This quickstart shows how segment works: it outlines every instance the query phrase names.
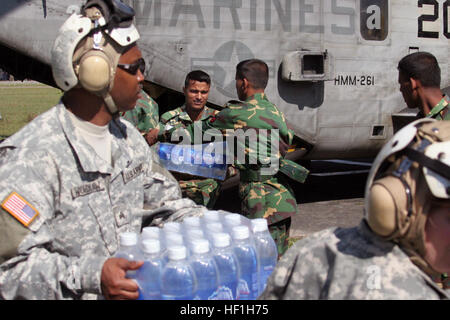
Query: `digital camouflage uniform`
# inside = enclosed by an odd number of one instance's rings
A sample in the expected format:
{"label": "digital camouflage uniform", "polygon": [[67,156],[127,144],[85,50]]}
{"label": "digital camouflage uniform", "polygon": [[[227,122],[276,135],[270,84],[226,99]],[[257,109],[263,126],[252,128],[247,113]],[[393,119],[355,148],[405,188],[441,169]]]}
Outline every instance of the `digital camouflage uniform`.
{"label": "digital camouflage uniform", "polygon": [[[448,96],[445,96],[445,97],[441,99],[439,103],[435,106],[433,108],[426,117],[429,118],[433,118],[437,120],[450,120],[450,112],[448,111],[449,107],[449,102],[447,101],[450,101]],[[446,114],[443,117],[442,114]]]}
{"label": "digital camouflage uniform", "polygon": [[[200,178],[186,180],[185,176],[172,172],[179,181],[183,197],[187,197],[193,200],[195,203],[203,205],[211,209],[213,208],[218,198],[220,190],[220,184],[215,179],[198,177]],[[159,130],[158,140],[162,142],[177,143],[179,140],[172,141],[171,135],[167,132],[173,132],[173,129],[185,128],[189,125],[194,123],[188,114],[185,110],[185,105],[167,112],[162,115],[158,126]],[[201,120],[206,120],[215,115],[219,111],[205,106],[202,115]]]}
{"label": "digital camouflage uniform", "polygon": [[[270,232],[277,244],[280,256],[287,250],[291,216],[297,213],[297,205],[295,196],[288,183],[286,177],[279,173],[275,175],[260,175],[261,163],[253,164],[248,160],[251,158],[261,160],[266,160],[270,151],[270,137],[266,142],[258,138],[258,144],[266,143],[266,152],[261,152],[261,145],[258,145],[258,150],[251,150],[247,143],[245,147],[246,159],[244,163],[235,162],[235,166],[240,173],[239,195],[242,202],[242,213],[251,219],[256,218],[267,218]],[[264,93],[258,93],[244,102],[234,101],[229,102],[223,110],[211,119],[203,122],[203,132],[212,129],[219,129],[226,137],[228,129],[234,130],[241,129],[245,131],[252,128],[269,130],[278,129],[281,149],[292,144],[294,134],[292,130],[288,129],[283,113],[269,101]],[[283,156],[276,150],[277,162]],[[193,136],[192,128],[190,129]]]}
{"label": "digital camouflage uniform", "polygon": [[[104,261],[117,252],[119,233],[126,231],[140,231],[143,222],[159,225],[165,221],[181,220],[185,215],[201,215],[206,209],[185,198],[181,198],[181,192],[177,182],[167,178],[165,169],[158,166],[153,160],[155,156],[140,134],[130,123],[119,118],[110,122],[112,166],[100,157],[76,132],[65,106],[61,103],[35,119],[0,145],[0,205],[0,273],[0,299],[94,299],[101,295],[100,275]],[[35,219],[26,227],[3,208],[12,196],[21,196],[27,203],[22,210]]]}
{"label": "digital camouflage uniform", "polygon": [[137,101],[135,108],[124,113],[122,113],[122,117],[132,123],[143,135],[147,133],[150,129],[157,127],[159,122],[159,108],[157,103],[143,90],[141,90],[141,95],[144,97]]}
{"label": "digital camouflage uniform", "polygon": [[450,299],[450,291],[441,289],[431,278],[415,265],[399,246],[392,242],[384,240],[374,234],[363,220],[358,227],[350,228],[334,228],[315,233],[295,243],[282,258],[269,278],[266,289],[258,299],[289,299],[293,300],[314,299],[358,299],[411,299],[415,300],[428,299]]}

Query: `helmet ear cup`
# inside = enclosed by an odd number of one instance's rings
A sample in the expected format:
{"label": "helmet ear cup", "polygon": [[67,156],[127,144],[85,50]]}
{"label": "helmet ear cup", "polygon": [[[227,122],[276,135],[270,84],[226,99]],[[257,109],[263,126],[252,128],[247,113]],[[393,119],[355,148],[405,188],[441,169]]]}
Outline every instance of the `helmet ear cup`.
{"label": "helmet ear cup", "polygon": [[374,182],[370,190],[369,196],[367,221],[371,229],[377,234],[383,237],[390,237],[401,228],[405,221],[408,214],[409,205],[407,193],[411,192],[405,188],[405,184],[399,178],[392,176],[387,176]]}
{"label": "helmet ear cup", "polygon": [[76,72],[78,76],[79,81],[82,87],[89,91],[93,93],[100,93],[104,91],[108,91],[110,86],[113,75],[113,70],[109,59],[105,53],[99,50],[91,50],[84,54],[76,68]]}

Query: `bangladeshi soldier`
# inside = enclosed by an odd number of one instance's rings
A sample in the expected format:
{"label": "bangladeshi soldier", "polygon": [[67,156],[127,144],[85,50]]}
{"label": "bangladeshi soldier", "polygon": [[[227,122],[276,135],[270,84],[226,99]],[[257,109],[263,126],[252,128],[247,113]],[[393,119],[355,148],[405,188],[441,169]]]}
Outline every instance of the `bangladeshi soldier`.
{"label": "bangladeshi soldier", "polygon": [[[257,59],[241,61],[236,68],[236,88],[240,101],[230,101],[223,110],[209,119],[202,121],[202,129],[203,133],[218,131],[224,135],[228,141],[236,140],[234,164],[240,175],[239,194],[241,201],[242,213],[250,218],[267,218],[270,232],[278,246],[278,252],[281,256],[287,249],[291,218],[297,211],[297,205],[295,196],[288,182],[288,176],[302,182],[306,179],[307,170],[295,163],[284,159],[288,146],[292,144],[294,134],[292,130],[288,128],[283,113],[273,104],[269,101],[264,91],[268,82],[268,67],[266,63]],[[255,134],[256,145],[251,145],[250,139],[244,137]],[[186,127],[191,136],[195,136],[195,126]],[[241,151],[245,153],[245,157],[238,157]]]}
{"label": "bangladeshi soldier", "polygon": [[140,35],[132,23],[134,10],[120,2],[111,7],[101,1],[95,0],[83,6],[81,13],[70,16],[60,29],[52,51],[52,69],[55,82],[65,92],[60,103],[35,119],[0,145],[0,299],[94,299],[102,296],[107,299],[137,299],[139,286],[134,281],[125,277],[127,271],[141,268],[142,262],[111,257],[117,252],[119,234],[128,231],[139,232],[145,224],[159,225],[167,221],[181,220],[185,215],[200,215],[208,209],[182,197],[178,184],[154,169],[152,151],[137,129],[118,115],[132,109],[140,97],[141,85],[144,79],[145,62],[136,43]]}
{"label": "bangladeshi soldier", "polygon": [[277,264],[260,299],[415,299],[450,299],[450,288],[446,289],[442,275],[450,272],[450,122],[431,119],[420,119],[401,129],[382,149],[374,161],[366,183],[364,217],[358,226],[351,228],[333,228],[315,233],[295,243]]}
{"label": "bangladeshi soldier", "polygon": [[131,110],[121,113],[122,117],[130,122],[140,131],[142,135],[146,138],[147,133],[152,129],[157,127],[159,122],[159,108],[157,103],[142,89],[140,94],[143,98],[138,99],[136,106]]}
{"label": "bangladeshi soldier", "polygon": [[[209,119],[219,111],[206,106],[209,94],[211,81],[208,74],[200,70],[195,70],[188,73],[185,79],[183,90],[185,97],[185,102],[182,106],[167,112],[161,116],[161,120],[154,134],[158,134],[157,141],[164,142],[178,143],[179,141],[173,133],[177,130],[181,130],[197,121],[204,121]],[[210,178],[197,177],[172,171],[173,174],[179,181],[183,196],[191,199],[198,204],[212,208],[219,197],[220,184],[217,180]],[[178,138],[182,134],[176,134]]]}
{"label": "bangladeshi soldier", "polygon": [[417,116],[419,118],[425,117],[440,120],[450,120],[449,103],[450,99],[440,90],[441,78],[441,71],[435,56],[427,52],[415,52],[404,57],[399,61],[398,66],[399,74],[398,81],[400,85],[400,90],[406,103],[409,108],[418,108],[419,112]]}

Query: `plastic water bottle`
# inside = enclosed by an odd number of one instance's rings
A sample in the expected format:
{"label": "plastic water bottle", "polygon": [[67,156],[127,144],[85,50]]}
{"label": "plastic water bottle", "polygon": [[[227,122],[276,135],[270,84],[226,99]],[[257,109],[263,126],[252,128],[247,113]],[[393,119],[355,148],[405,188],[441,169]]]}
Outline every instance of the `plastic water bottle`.
{"label": "plastic water bottle", "polygon": [[196,228],[194,229],[190,229],[186,231],[185,236],[185,242],[188,247],[188,252],[192,252],[192,246],[194,241],[200,239],[204,239],[206,238],[203,230],[201,229]]}
{"label": "plastic water bottle", "polygon": [[165,223],[163,229],[164,227],[164,231],[167,232],[181,233],[181,224],[177,222],[167,222],[169,223]]}
{"label": "plastic water bottle", "polygon": [[219,288],[217,294],[217,300],[235,300],[236,298],[237,289],[240,276],[240,271],[238,263],[232,247],[230,235],[226,233],[218,233],[213,236],[214,244],[213,256],[219,271]]}
{"label": "plastic water bottle", "polygon": [[229,233],[231,234],[232,230],[233,227],[237,226],[242,225],[242,216],[239,214],[233,213],[235,214],[229,214],[224,216],[223,221],[224,226],[225,224],[225,230]]}
{"label": "plastic water bottle", "polygon": [[269,233],[267,221],[266,219],[252,219],[253,231],[253,237],[255,244],[255,246],[258,256],[260,268],[259,289],[258,296],[263,292],[267,284],[267,280],[274,269],[277,263],[278,257],[278,251],[277,246],[270,233]]}
{"label": "plastic water bottle", "polygon": [[219,278],[218,269],[213,257],[210,253],[209,242],[205,239],[198,239],[193,241],[192,246],[192,255],[190,259],[191,266],[195,273],[197,281],[197,292],[196,299],[205,300],[217,300],[217,292],[219,285]]}
{"label": "plastic water bottle", "polygon": [[[137,261],[141,260],[140,252],[138,246],[138,237],[137,233],[131,232],[125,232],[120,234],[119,238],[120,244],[119,249],[114,256],[118,258],[123,258],[129,261]],[[128,270],[126,274],[126,278],[132,279],[136,280],[137,274],[137,270]],[[141,288],[139,288],[139,299],[141,299]]]}
{"label": "plastic water bottle", "polygon": [[184,246],[184,240],[182,235],[178,233],[175,233],[170,231],[166,231],[165,233],[164,231],[164,237],[166,246],[166,250],[164,254],[163,255],[164,262],[167,263],[169,259],[169,254],[168,250],[170,247],[177,246]]}
{"label": "plastic water bottle", "polygon": [[[137,261],[141,260],[140,252],[138,246],[138,235],[133,232],[125,232],[120,234],[119,238],[120,244],[119,249],[115,255],[115,257],[120,258],[124,258],[130,261]],[[136,271],[130,269],[127,273],[127,278],[136,278]]]}
{"label": "plastic water bottle", "polygon": [[202,218],[204,224],[218,222],[220,222],[220,218],[221,214],[217,211],[213,210],[208,210],[210,211],[205,212]]}
{"label": "plastic water bottle", "polygon": [[183,220],[182,227],[183,233],[186,235],[190,230],[195,229],[200,229],[201,227],[201,221],[200,217],[195,217],[195,216],[193,217],[188,217]]}
{"label": "plastic water bottle", "polygon": [[142,229],[140,240],[140,248],[142,248],[142,244],[144,240],[150,239],[154,239],[159,240],[160,244],[160,252],[163,252],[165,249],[165,242],[164,233],[161,228],[157,227],[146,227]]}
{"label": "plastic water bottle", "polygon": [[250,237],[250,232],[247,226],[237,226],[232,229],[232,233],[234,242],[233,249],[239,264],[241,273],[237,293],[237,300],[255,300],[258,296],[259,286],[258,282],[259,278],[259,269],[257,253],[253,243]]}
{"label": "plastic water bottle", "polygon": [[139,284],[141,291],[139,299],[142,300],[161,300],[161,278],[163,263],[160,253],[160,241],[156,239],[147,239],[142,242],[142,258],[144,262],[143,266],[137,270],[136,278]]}
{"label": "plastic water bottle", "polygon": [[213,235],[217,233],[224,232],[224,230],[222,224],[219,222],[210,222],[205,225],[204,226],[204,231],[207,238],[211,241],[213,241]]}
{"label": "plastic water bottle", "polygon": [[195,274],[190,265],[187,261],[186,248],[185,246],[173,246],[168,248],[169,257],[169,261],[165,267],[164,267],[161,279],[161,288],[162,298],[165,300],[192,300],[195,298],[197,289],[197,283]]}

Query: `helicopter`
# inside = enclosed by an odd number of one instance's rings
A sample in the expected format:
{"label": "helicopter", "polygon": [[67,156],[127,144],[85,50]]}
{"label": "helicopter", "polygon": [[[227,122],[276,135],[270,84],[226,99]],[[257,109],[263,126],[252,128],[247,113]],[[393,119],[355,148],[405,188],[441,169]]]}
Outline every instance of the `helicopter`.
{"label": "helicopter", "polygon": [[[136,11],[134,21],[141,36],[138,44],[148,67],[145,72],[145,88],[158,103],[162,112],[174,107],[183,99],[182,90],[185,76],[190,70],[201,69],[210,74],[212,81],[208,104],[217,108],[237,97],[234,80],[236,63],[246,59],[257,58],[266,62],[269,67],[269,81],[266,91],[267,96],[284,114],[290,127],[294,130],[296,144],[289,156],[292,160],[373,158],[398,128],[414,118],[417,110],[407,109],[399,91],[397,63],[403,56],[416,51],[428,51],[436,56],[440,65],[443,91],[448,92],[450,84],[449,46],[450,32],[450,0],[263,0],[123,0]],[[32,79],[55,86],[50,67],[52,45],[59,28],[71,14],[79,13],[85,0],[3,0],[0,9],[0,68],[14,75],[18,79]]]}

